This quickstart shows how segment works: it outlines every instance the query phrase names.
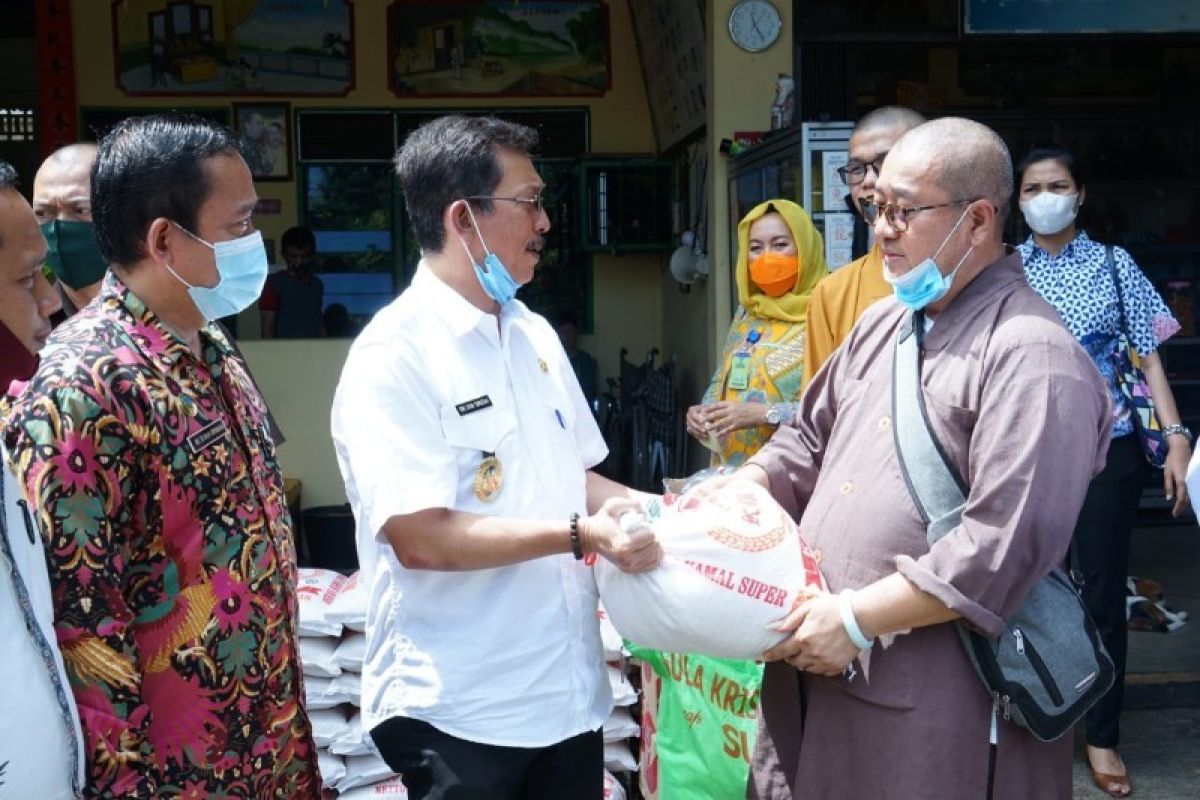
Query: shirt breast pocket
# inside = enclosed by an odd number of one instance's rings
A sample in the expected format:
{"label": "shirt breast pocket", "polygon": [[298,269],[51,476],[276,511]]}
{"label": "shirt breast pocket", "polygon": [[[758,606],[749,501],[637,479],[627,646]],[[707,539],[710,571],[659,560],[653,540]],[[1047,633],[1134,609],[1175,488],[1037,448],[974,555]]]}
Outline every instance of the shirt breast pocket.
{"label": "shirt breast pocket", "polygon": [[454,407],[443,409],[440,414],[444,439],[456,452],[460,459],[465,456],[476,461],[480,453],[499,453],[505,442],[514,432],[516,425],[515,416],[510,408],[494,404],[486,409],[460,415]]}

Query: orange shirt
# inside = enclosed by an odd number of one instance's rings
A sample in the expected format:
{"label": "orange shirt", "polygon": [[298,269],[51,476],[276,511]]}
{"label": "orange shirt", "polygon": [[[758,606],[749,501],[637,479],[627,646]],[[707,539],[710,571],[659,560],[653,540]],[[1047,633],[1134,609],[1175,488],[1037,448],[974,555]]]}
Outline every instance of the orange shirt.
{"label": "orange shirt", "polygon": [[864,311],[876,301],[892,294],[891,286],[884,280],[881,250],[877,243],[866,255],[832,272],[818,283],[811,296],[808,310],[804,370],[802,386],[807,387],[815,374],[846,337]]}

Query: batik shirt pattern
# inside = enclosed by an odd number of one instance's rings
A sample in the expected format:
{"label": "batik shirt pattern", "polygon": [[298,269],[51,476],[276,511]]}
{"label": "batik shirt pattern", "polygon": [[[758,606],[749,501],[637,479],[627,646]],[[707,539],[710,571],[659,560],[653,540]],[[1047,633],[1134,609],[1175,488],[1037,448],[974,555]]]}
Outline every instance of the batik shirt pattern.
{"label": "batik shirt pattern", "polygon": [[316,798],[320,791],[296,643],[295,556],[282,476],[266,425],[266,407],[225,337],[213,326],[201,331],[202,357],[198,359],[134,294],[110,276],[99,300],[55,331],[29,389],[8,404],[10,422],[5,433],[18,475],[48,537],[56,632],[79,708],[87,752],[88,797],[177,797]]}
{"label": "batik shirt pattern", "polygon": [[1162,299],[1126,250],[1113,247],[1113,257],[1120,285],[1119,290],[1127,318],[1122,321],[1116,286],[1107,263],[1106,247],[1081,232],[1055,257],[1037,245],[1032,237],[1018,246],[1029,285],[1057,310],[1068,328],[1095,363],[1106,383],[1114,412],[1113,438],[1130,434],[1134,431],[1129,405],[1117,383],[1115,363],[1122,331],[1139,356],[1145,357],[1157,351],[1158,346],[1180,330],[1180,326]]}

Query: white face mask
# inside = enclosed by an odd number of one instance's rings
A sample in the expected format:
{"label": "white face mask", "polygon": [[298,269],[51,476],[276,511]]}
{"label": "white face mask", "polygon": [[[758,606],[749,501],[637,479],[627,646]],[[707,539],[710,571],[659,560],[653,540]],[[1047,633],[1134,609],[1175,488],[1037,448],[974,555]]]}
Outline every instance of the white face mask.
{"label": "white face mask", "polygon": [[1050,192],[1042,192],[1031,199],[1020,202],[1020,208],[1030,228],[1036,233],[1042,235],[1051,235],[1066,229],[1074,220],[1077,213],[1078,194],[1063,195]]}

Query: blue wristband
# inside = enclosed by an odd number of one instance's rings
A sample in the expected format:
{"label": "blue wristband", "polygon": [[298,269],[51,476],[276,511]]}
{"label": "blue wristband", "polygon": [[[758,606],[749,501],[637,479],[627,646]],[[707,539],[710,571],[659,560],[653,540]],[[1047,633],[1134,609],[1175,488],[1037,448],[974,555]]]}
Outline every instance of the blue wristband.
{"label": "blue wristband", "polygon": [[845,589],[839,595],[839,603],[842,621],[845,630],[852,643],[860,650],[870,650],[875,640],[865,637],[855,617],[852,607],[853,590]]}

